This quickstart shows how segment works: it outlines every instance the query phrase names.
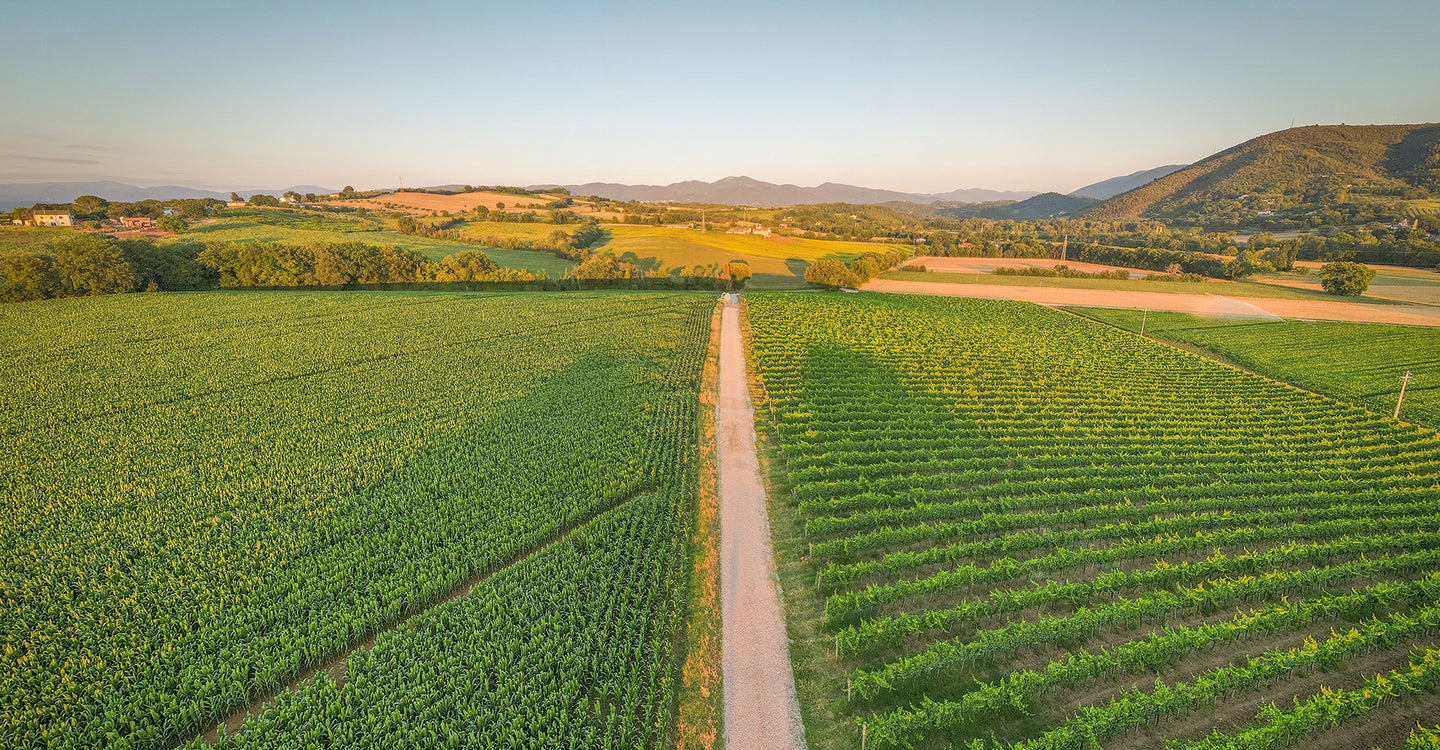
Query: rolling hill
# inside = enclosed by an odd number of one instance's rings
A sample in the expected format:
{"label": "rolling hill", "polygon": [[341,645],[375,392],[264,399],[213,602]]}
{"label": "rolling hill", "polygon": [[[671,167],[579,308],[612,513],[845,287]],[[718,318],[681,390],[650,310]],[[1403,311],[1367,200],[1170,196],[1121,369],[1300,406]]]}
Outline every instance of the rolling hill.
{"label": "rolling hill", "polygon": [[1087,211],[1086,218],[1108,220],[1144,217],[1202,223],[1223,213],[1235,217],[1317,213],[1362,196],[1385,197],[1392,200],[1428,198],[1430,190],[1440,192],[1440,124],[1411,125],[1317,126],[1298,127],[1264,135],[1220,152],[1180,170],[1113,197]]}
{"label": "rolling hill", "polygon": [[1097,199],[1075,195],[1067,195],[1051,192],[1038,195],[1022,201],[968,205],[941,209],[937,213],[952,218],[980,218],[1002,220],[1028,220],[1045,219],[1074,213],[1099,203]]}

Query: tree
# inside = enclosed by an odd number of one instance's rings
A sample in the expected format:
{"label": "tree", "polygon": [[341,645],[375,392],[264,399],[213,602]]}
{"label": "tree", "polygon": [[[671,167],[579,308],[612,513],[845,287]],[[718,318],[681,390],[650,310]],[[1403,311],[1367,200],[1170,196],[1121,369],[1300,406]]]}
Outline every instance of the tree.
{"label": "tree", "polygon": [[250,197],[248,203],[253,206],[263,206],[278,207],[280,204],[279,200],[273,196],[264,194],[255,194]]}
{"label": "tree", "polygon": [[182,233],[187,229],[187,225],[185,221],[179,217],[175,216],[161,216],[156,221],[156,227],[163,231],[174,233]]}
{"label": "tree", "polygon": [[740,260],[732,260],[725,266],[725,275],[729,278],[734,289],[741,289],[745,286],[745,282],[752,277],[752,272],[748,263]]}
{"label": "tree", "polygon": [[74,202],[74,206],[77,214],[86,215],[104,214],[106,208],[109,204],[108,201],[100,197],[92,195],[83,195],[76,198]]}
{"label": "tree", "polygon": [[51,255],[16,249],[0,252],[0,301],[23,301],[45,299],[57,296],[63,292],[61,279],[56,264],[56,259]]}
{"label": "tree", "polygon": [[810,265],[804,273],[804,278],[808,282],[822,286],[832,290],[847,286],[857,286],[857,280],[854,274],[839,261],[831,260],[820,260]]}
{"label": "tree", "polygon": [[347,185],[340,191],[340,196],[343,198],[352,198],[356,193],[355,189],[351,185]]}
{"label": "tree", "polygon": [[231,202],[241,202],[245,200],[236,192],[232,192],[230,198]]}
{"label": "tree", "polygon": [[66,239],[55,246],[57,263],[61,280],[67,292],[77,295],[101,295],[132,291],[136,285],[136,277],[115,240],[87,234]]}
{"label": "tree", "polygon": [[1225,263],[1224,267],[1226,277],[1230,279],[1240,279],[1249,277],[1260,271],[1273,271],[1274,267],[1269,263],[1260,259],[1259,254],[1254,250],[1243,250],[1238,252],[1236,258]]}
{"label": "tree", "polygon": [[1354,296],[1362,295],[1367,289],[1370,283],[1377,275],[1376,271],[1363,264],[1347,261],[1330,262],[1321,268],[1320,273],[1324,290],[1332,294]]}

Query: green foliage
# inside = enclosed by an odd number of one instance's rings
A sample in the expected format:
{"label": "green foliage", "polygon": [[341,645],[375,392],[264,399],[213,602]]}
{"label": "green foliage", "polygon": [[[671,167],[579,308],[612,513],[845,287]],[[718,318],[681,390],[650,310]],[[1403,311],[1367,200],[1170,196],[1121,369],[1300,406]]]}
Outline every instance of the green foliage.
{"label": "green foliage", "polygon": [[491,281],[534,281],[544,277],[527,272],[501,268],[486,253],[469,250],[454,254],[437,263],[413,251],[389,246],[379,247],[356,242],[340,243],[313,242],[302,245],[263,242],[243,243],[212,243],[206,244],[196,259],[216,274],[220,287],[336,287],[356,285],[390,285],[426,282]]}
{"label": "green foliage", "polygon": [[280,200],[270,195],[257,193],[251,196],[247,201],[248,205],[259,207],[280,207]]}
{"label": "green foliage", "polygon": [[56,263],[63,286],[69,295],[99,295],[120,293],[135,290],[136,279],[116,240],[95,235],[81,234],[62,241],[55,245]]}
{"label": "green foliage", "polygon": [[851,287],[858,286],[860,282],[855,273],[848,268],[841,262],[833,260],[818,260],[807,267],[804,273],[804,279],[808,282],[833,290],[843,287]]}
{"label": "green foliage", "polygon": [[161,215],[156,221],[156,227],[163,231],[174,233],[183,233],[187,228],[187,224],[182,218],[175,216],[167,216]]}
{"label": "green foliage", "polygon": [[1378,272],[1362,264],[1348,261],[1330,262],[1321,268],[1320,273],[1322,286],[1326,292],[1339,295],[1362,296]]}
{"label": "green foliage", "polygon": [[[696,393],[714,299],[710,296],[639,294],[457,296],[341,293],[98,297],[0,308],[3,393],[0,498],[12,512],[0,528],[4,617],[0,619],[0,746],[165,748],[191,741],[226,715],[378,633],[374,647],[349,658],[344,689],[326,677],[281,698],[224,746],[364,745],[381,735],[416,746],[501,746],[656,747],[669,721],[675,640],[685,600],[688,533],[693,519]],[[388,630],[477,581],[473,591]]]}
{"label": "green foliage", "polygon": [[63,295],[64,289],[56,260],[53,255],[14,249],[0,250],[0,301],[9,302],[46,299]]}
{"label": "green foliage", "polygon": [[[1024,303],[883,295],[749,295],[747,301],[754,360],[768,398],[777,448],[776,473],[806,534],[805,565],[822,606],[811,625],[829,636],[819,657],[797,665],[797,674],[823,673],[839,693],[817,695],[806,719],[830,737],[846,722],[874,748],[956,746],[1006,748],[1106,746],[1127,729],[1159,723],[1156,733],[1205,731],[1208,707],[1262,686],[1282,704],[1314,694],[1317,670],[1355,671],[1382,652],[1390,665],[1404,660],[1411,640],[1440,626],[1440,504],[1433,478],[1440,465],[1440,436],[1288,387],[1095,322]],[[1440,653],[1419,672],[1400,669],[1410,692],[1432,690],[1440,674]],[[1330,636],[1305,639],[1317,625]],[[1196,653],[1213,666],[1196,671]],[[1360,700],[1357,717],[1375,706]]]}

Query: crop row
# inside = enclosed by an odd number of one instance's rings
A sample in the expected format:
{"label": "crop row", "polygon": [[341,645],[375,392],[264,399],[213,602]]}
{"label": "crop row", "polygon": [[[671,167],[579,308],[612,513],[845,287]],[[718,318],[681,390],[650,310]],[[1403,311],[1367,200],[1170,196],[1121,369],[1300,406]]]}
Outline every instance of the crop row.
{"label": "crop row", "polygon": [[[1017,747],[1081,747],[1144,721],[1161,722],[1266,683],[1283,695],[1295,672],[1373,652],[1393,661],[1403,640],[1432,634],[1440,553],[1440,438],[1377,414],[1253,376],[1066,313],[1010,302],[873,295],[751,295],[746,296],[752,353],[782,454],[775,464],[788,484],[820,615],[816,626],[834,639],[823,662],[805,665],[850,694],[850,715],[870,746],[992,745],[1008,735]],[[1250,634],[1299,632],[1334,617],[1354,618],[1379,609],[1389,614],[1313,647],[1252,655]],[[1139,695],[1077,684],[1116,671],[1159,672],[1164,690]],[[1213,649],[1213,660],[1255,668],[1211,671],[1190,684],[1162,682],[1195,652]],[[1075,716],[1056,716],[1027,698],[1056,688],[1099,698]],[[1092,647],[1037,670],[1019,669],[1011,660],[1054,643]],[[979,680],[996,672],[1028,684]]]}

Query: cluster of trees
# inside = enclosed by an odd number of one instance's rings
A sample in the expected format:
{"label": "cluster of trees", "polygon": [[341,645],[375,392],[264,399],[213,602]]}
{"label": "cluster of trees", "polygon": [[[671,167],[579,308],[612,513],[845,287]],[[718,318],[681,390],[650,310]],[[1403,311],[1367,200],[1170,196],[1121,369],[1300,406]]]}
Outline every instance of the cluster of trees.
{"label": "cluster of trees", "polygon": [[0,301],[25,301],[71,296],[98,295],[150,290],[183,290],[209,288],[216,276],[198,260],[199,246],[187,244],[161,246],[142,240],[119,240],[98,234],[77,234],[56,243],[53,248],[31,249],[11,249],[0,252]]}
{"label": "cluster of trees", "polygon": [[355,242],[339,243],[317,242],[300,245],[276,242],[207,243],[196,260],[216,273],[220,287],[337,287],[367,285],[397,285],[434,282],[498,282],[543,280],[544,276],[521,270],[503,269],[482,251],[461,251],[436,262],[411,250],[387,246],[376,246]]}
{"label": "cluster of trees", "polygon": [[177,208],[180,218],[197,219],[213,215],[224,206],[224,202],[214,199],[179,199],[163,201],[149,199],[132,202],[109,201],[95,195],[84,195],[69,203],[40,203],[28,208],[17,208],[10,211],[8,216],[13,220],[30,221],[35,211],[42,210],[70,211],[78,222],[98,227],[99,223],[127,217],[147,217],[158,221],[165,217],[164,207]]}
{"label": "cluster of trees", "polygon": [[1110,279],[1123,280],[1131,278],[1129,271],[1123,269],[1094,272],[1086,272],[1071,268],[1064,264],[1058,264],[1052,268],[1029,267],[1025,268],[995,268],[991,274],[998,275],[1057,278],[1094,279]]}
{"label": "cluster of trees", "polygon": [[853,288],[862,285],[875,276],[901,263],[911,256],[903,250],[899,249],[885,252],[869,251],[847,265],[837,260],[820,260],[813,263],[805,270],[804,277],[806,281],[830,289],[837,289],[843,287]]}
{"label": "cluster of trees", "polygon": [[675,288],[695,289],[699,288],[729,291],[742,289],[753,274],[747,262],[734,259],[722,265],[718,263],[675,268],[668,271],[654,270],[647,271],[633,261],[618,257],[611,253],[592,253],[567,274],[567,278],[588,281],[613,280],[643,280],[649,283],[639,285],[650,289],[657,285]]}

